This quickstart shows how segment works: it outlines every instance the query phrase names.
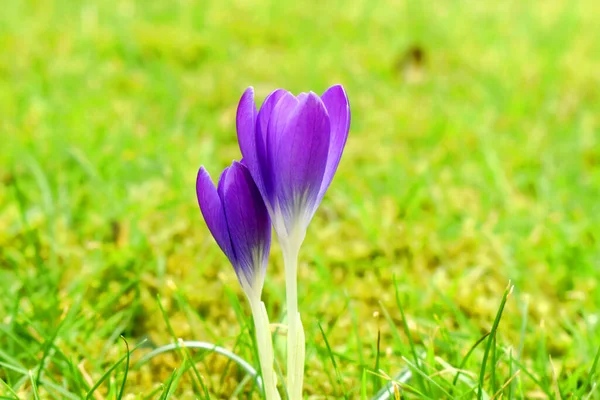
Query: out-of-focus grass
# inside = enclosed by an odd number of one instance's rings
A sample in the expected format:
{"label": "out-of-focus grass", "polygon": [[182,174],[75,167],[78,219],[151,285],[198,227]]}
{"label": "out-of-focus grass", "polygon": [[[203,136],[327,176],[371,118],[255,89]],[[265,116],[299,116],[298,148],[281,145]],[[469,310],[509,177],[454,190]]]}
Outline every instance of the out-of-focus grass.
{"label": "out-of-focus grass", "polygon": [[[596,381],[592,365],[599,344],[600,180],[600,50],[597,3],[591,0],[530,2],[317,2],[303,3],[232,1],[217,2],[18,0],[3,3],[0,20],[0,393],[7,397],[82,398],[127,352],[119,336],[124,335],[131,349],[145,337],[149,340],[131,356],[180,338],[212,341],[253,360],[248,312],[232,270],[208,233],[197,208],[193,185],[200,163],[214,173],[239,157],[233,117],[239,96],[248,84],[255,86],[260,98],[277,87],[321,92],[333,83],[343,83],[349,93],[353,115],[351,134],[337,176],[313,222],[301,254],[300,301],[308,343],[305,394],[335,398],[374,394],[389,377],[413,365],[413,376],[404,392],[407,398],[474,398],[480,380],[489,398],[553,398],[588,395]],[[227,398],[244,375],[221,357],[196,354],[201,383],[182,353],[173,353],[129,372],[125,392],[141,397],[202,397],[202,382],[214,398]],[[264,295],[273,322],[283,319],[284,288],[280,253],[275,245]],[[514,286],[488,354],[485,375],[480,379],[486,339],[463,361],[470,348],[490,330],[509,279]],[[91,397],[100,399],[119,394],[125,370],[120,363]],[[424,361],[415,361],[404,325],[409,329],[415,352]],[[283,361],[284,340],[277,336],[278,358]],[[460,365],[464,371],[455,387],[451,384]]]}

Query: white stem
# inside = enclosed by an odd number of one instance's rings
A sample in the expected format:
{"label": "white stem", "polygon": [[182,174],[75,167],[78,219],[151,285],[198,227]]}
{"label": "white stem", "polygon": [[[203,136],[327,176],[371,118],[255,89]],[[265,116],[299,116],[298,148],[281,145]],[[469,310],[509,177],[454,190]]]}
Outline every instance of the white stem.
{"label": "white stem", "polygon": [[282,246],[285,267],[286,283],[286,299],[288,323],[287,370],[287,385],[288,395],[290,400],[300,400],[302,396],[305,354],[305,339],[304,332],[298,308],[297,283],[297,267],[299,250],[304,238],[304,232],[294,231],[291,236],[280,242]]}
{"label": "white stem", "polygon": [[276,376],[274,370],[274,356],[269,321],[265,306],[258,296],[249,296],[251,308],[254,320],[259,359],[263,380],[265,396],[266,400],[279,400],[280,397],[276,387]]}
{"label": "white stem", "polygon": [[305,335],[299,312],[297,315],[296,322],[297,320],[295,340],[292,344],[294,346],[293,353],[295,357],[294,373],[293,382],[294,382],[293,395],[291,395],[290,399],[302,399],[303,380],[304,374],[305,352]]}

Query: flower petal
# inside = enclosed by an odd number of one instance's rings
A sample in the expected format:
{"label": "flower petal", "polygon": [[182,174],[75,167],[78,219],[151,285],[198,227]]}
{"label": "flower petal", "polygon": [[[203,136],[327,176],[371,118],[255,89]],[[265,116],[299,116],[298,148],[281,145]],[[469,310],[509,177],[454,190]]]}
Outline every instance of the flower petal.
{"label": "flower petal", "polygon": [[264,275],[270,248],[271,236],[271,224],[269,216],[259,191],[253,180],[249,171],[244,165],[234,161],[224,174],[219,184],[219,193],[223,202],[228,227],[234,252],[236,256],[236,263],[234,267],[242,285],[246,283],[250,284],[253,290],[262,290]]}
{"label": "flower petal", "polygon": [[[318,205],[317,199],[326,166],[330,139],[330,121],[325,106],[319,97],[312,92],[303,97],[299,104],[291,111],[291,115],[279,117],[283,122],[271,120],[269,126],[269,139],[273,136],[277,137],[275,152],[273,156],[273,167],[277,174],[275,185],[278,205],[285,221],[288,232],[298,218],[303,218],[303,223],[307,226],[315,212]],[[284,111],[289,112],[289,105],[281,105]],[[278,114],[279,103],[273,114]]]}
{"label": "flower petal", "polygon": [[257,119],[255,136],[258,162],[260,170],[260,178],[257,179],[254,172],[250,170],[266,202],[268,207],[272,206],[274,200],[273,187],[273,178],[272,159],[268,145],[268,127],[278,105],[283,97],[287,101],[293,97],[290,93],[282,89],[278,89],[270,94],[265,100],[259,111]]}
{"label": "flower petal", "polygon": [[238,105],[236,119],[236,127],[239,146],[242,154],[244,158],[244,162],[250,170],[258,169],[257,153],[256,148],[255,131],[257,113],[254,98],[254,89],[250,86],[243,94]]}
{"label": "flower petal", "polygon": [[344,88],[340,85],[336,85],[329,88],[321,97],[329,115],[331,127],[331,136],[326,168],[324,174],[318,198],[320,202],[328,188],[338,167],[348,135],[351,120],[349,102]]}
{"label": "flower petal", "polygon": [[257,127],[257,133],[260,133],[262,137],[262,142],[266,147],[266,137],[268,124],[274,109],[277,104],[282,97],[287,94],[292,95],[284,89],[277,89],[268,95],[265,99],[262,105],[258,114]]}
{"label": "flower petal", "polygon": [[300,103],[297,98],[287,91],[280,98],[272,112],[267,129],[267,158],[271,167],[270,169],[273,170],[275,156],[286,126],[289,120]]}
{"label": "flower petal", "polygon": [[203,166],[199,170],[196,182],[196,191],[199,205],[206,223],[211,233],[220,247],[232,264],[236,264],[235,254],[234,254],[225,216],[223,205],[219,196],[216,188],[209,174]]}

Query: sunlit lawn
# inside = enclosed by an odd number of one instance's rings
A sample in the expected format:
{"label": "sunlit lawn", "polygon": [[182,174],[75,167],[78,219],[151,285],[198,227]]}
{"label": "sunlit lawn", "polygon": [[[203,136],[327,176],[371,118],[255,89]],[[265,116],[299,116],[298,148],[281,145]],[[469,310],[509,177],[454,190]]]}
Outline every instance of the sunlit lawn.
{"label": "sunlit lawn", "polygon": [[[317,398],[371,398],[390,379],[402,373],[404,398],[545,398],[600,398],[594,362],[600,345],[600,33],[597,1],[493,2],[358,2],[144,1],[16,0],[3,3],[0,14],[0,384],[2,398],[80,399],[89,398],[205,398],[204,383],[211,398],[230,398],[245,374],[224,357],[198,352],[170,352],[139,367],[134,363],[152,348],[182,339],[211,342],[231,350],[256,365],[248,310],[234,273],[207,230],[196,204],[194,185],[196,170],[202,163],[214,174],[240,156],[235,133],[235,112],[240,94],[253,84],[260,100],[274,88],[321,92],[333,83],[342,83],[349,94],[353,116],[349,140],[337,175],[311,225],[300,258],[300,302],[308,343],[304,395]],[[273,321],[285,323],[282,259],[275,244],[263,297]],[[513,285],[496,334],[479,341],[491,330],[508,285]],[[277,358],[285,366],[285,336],[275,335]],[[259,396],[251,381],[241,391]],[[131,349],[145,340],[126,362],[127,346]]]}

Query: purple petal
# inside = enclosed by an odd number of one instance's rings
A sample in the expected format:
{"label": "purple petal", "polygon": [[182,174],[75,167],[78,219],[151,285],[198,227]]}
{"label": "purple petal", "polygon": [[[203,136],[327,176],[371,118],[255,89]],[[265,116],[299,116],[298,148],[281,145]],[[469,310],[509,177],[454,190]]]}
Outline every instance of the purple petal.
{"label": "purple petal", "polygon": [[256,146],[256,128],[257,112],[254,97],[254,89],[250,86],[243,94],[238,105],[236,119],[236,126],[238,141],[243,158],[243,162],[251,172],[254,177],[256,182],[259,187],[263,186],[261,178]]}
{"label": "purple petal", "polygon": [[287,91],[280,98],[273,110],[270,118],[267,130],[267,154],[266,154],[271,173],[276,175],[280,172],[275,169],[275,157],[280,141],[283,136],[287,124],[299,104],[297,98]]}
{"label": "purple petal", "polygon": [[[330,121],[325,106],[319,97],[311,92],[306,96],[302,96],[302,100],[289,116],[281,117],[285,122],[276,121],[269,124],[269,139],[273,134],[277,139],[277,144],[273,158],[274,162],[274,170],[277,174],[277,180],[275,184],[278,202],[289,230],[296,217],[302,217],[307,226],[318,205],[317,200],[327,162],[330,138]],[[282,111],[289,111],[289,105],[282,105]],[[277,108],[273,114],[277,114]]]}
{"label": "purple petal", "polygon": [[199,205],[206,223],[211,233],[220,247],[233,265],[236,262],[229,234],[223,206],[221,200],[209,174],[203,166],[199,170],[196,182],[196,191]]}
{"label": "purple petal", "polygon": [[321,97],[329,115],[331,127],[331,135],[327,163],[318,197],[318,201],[320,202],[328,188],[338,167],[347,138],[350,126],[350,109],[348,99],[344,88],[340,85],[336,85],[329,88]]}
{"label": "purple petal", "polygon": [[292,96],[288,92],[282,89],[277,89],[267,96],[260,109],[257,117],[255,137],[255,147],[257,152],[258,166],[259,164],[258,173],[251,169],[250,170],[265,201],[272,204],[273,198],[273,180],[271,162],[269,158],[267,147],[267,135],[269,123],[274,110],[282,97],[286,95]]}
{"label": "purple petal", "polygon": [[303,92],[302,92],[296,97],[299,102],[303,101],[308,97],[309,93]]}
{"label": "purple petal", "polygon": [[[248,169],[243,165],[234,161],[224,174],[219,184],[219,194],[223,202],[228,227],[234,252],[236,256],[236,263],[234,267],[239,278],[243,276],[248,283],[253,284],[257,267],[265,269],[270,248],[271,236],[271,224],[268,213],[258,189],[254,182]],[[260,283],[262,289],[262,280]]]}
{"label": "purple petal", "polygon": [[265,99],[259,111],[258,116],[257,132],[261,134],[263,144],[266,145],[266,137],[267,129],[271,115],[275,107],[281,98],[286,94],[290,95],[291,94],[283,89],[277,89],[268,95]]}

